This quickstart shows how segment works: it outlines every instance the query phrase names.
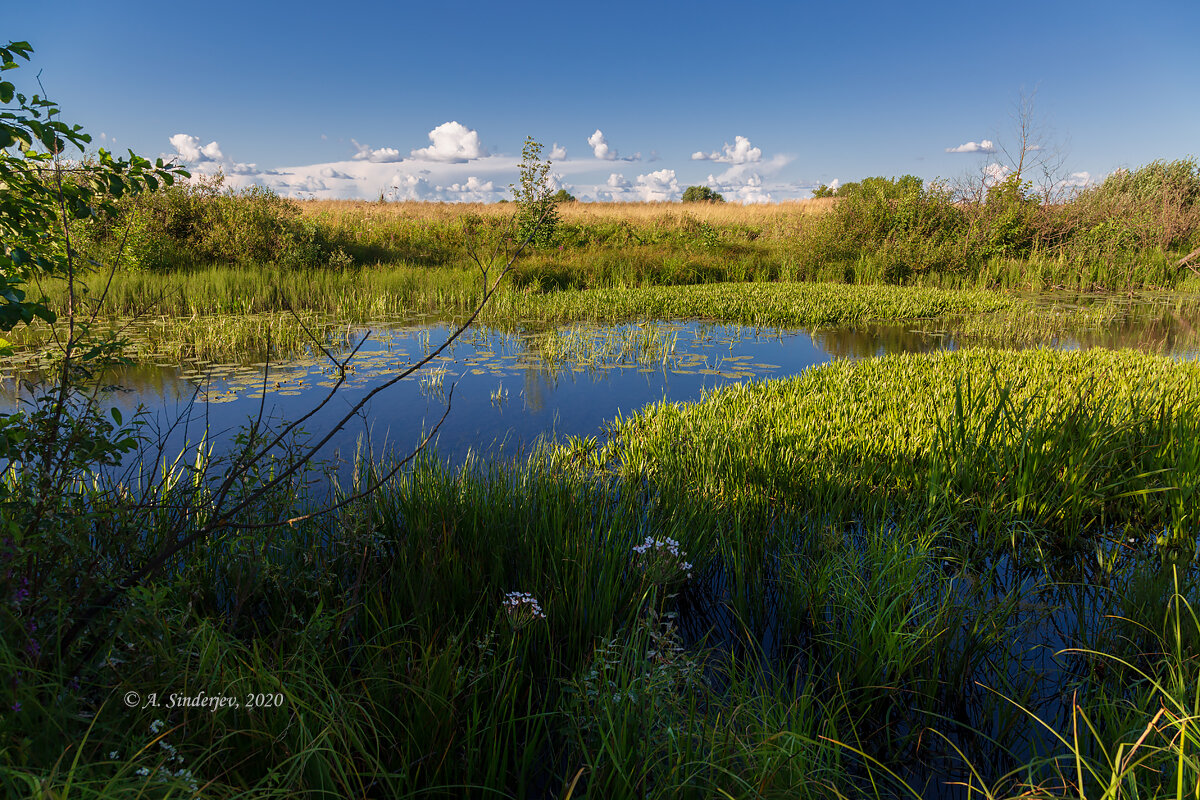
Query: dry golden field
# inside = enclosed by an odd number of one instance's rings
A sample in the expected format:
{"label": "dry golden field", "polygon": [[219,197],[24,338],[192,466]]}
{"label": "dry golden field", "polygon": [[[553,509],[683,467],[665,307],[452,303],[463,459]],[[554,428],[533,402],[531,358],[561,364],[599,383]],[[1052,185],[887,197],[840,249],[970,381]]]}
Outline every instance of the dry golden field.
{"label": "dry golden field", "polygon": [[[597,223],[605,221],[623,221],[640,226],[661,223],[671,224],[689,218],[715,225],[745,225],[759,227],[774,227],[800,217],[829,210],[835,201],[832,197],[784,202],[776,204],[698,203],[604,203],[573,202],[561,203],[558,207],[560,218],[567,223]],[[404,220],[436,222],[448,222],[470,214],[482,216],[509,216],[515,209],[511,203],[476,204],[460,203],[395,202],[308,200],[297,202],[305,216],[322,217],[334,223]]]}

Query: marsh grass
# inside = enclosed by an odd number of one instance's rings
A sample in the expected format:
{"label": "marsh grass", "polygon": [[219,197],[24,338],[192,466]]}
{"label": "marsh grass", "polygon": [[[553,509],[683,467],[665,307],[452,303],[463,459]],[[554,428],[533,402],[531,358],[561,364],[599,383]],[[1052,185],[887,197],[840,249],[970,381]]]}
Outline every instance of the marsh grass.
{"label": "marsh grass", "polygon": [[[978,351],[827,365],[790,380],[726,388],[694,404],[657,406],[615,424],[607,440],[546,445],[523,463],[468,462],[455,471],[428,457],[378,493],[289,529],[223,532],[190,548],[171,573],[112,612],[101,657],[77,676],[29,667],[31,605],[10,591],[4,602],[1,787],[13,794],[187,796],[184,777],[159,782],[168,757],[181,756],[206,797],[346,796],[799,797],[940,795],[955,780],[989,796],[1190,797],[1196,783],[1199,631],[1195,561],[1200,376],[1195,365],[1128,352]],[[125,708],[124,693],[195,692],[214,694],[282,693],[281,707],[222,710]],[[677,584],[645,569],[645,541],[672,542],[693,575]],[[513,591],[530,594],[545,614],[514,625],[504,603]],[[153,518],[129,529],[151,533],[105,550],[128,557],[153,544]],[[268,520],[305,500],[285,497],[254,512]],[[204,492],[186,469],[164,491]],[[355,480],[365,482],[384,465],[364,459]]]}
{"label": "marsh grass", "polygon": [[549,366],[577,365],[585,368],[620,363],[665,366],[672,364],[677,360],[675,353],[678,340],[677,332],[662,329],[659,325],[644,324],[599,329],[582,326],[574,326],[533,335],[525,341],[529,350]]}
{"label": "marsh grass", "polygon": [[1009,306],[1013,301],[993,293],[881,286],[866,289],[836,284],[777,283],[773,284],[743,283],[677,287],[648,287],[625,289],[556,292],[546,294],[508,293],[488,310],[489,318],[507,318],[549,323],[581,320],[596,323],[610,323],[638,319],[702,319],[760,326],[799,327],[913,319],[965,313],[984,313]]}
{"label": "marsh grass", "polygon": [[[897,505],[916,497],[932,517],[970,515],[979,536],[1008,537],[1004,527],[1014,514],[1049,535],[1054,546],[1067,546],[1090,529],[1127,523],[1148,537],[1158,524],[1182,531],[1195,523],[1179,503],[1190,504],[1200,452],[1179,426],[1195,424],[1200,401],[1200,366],[1151,355],[1097,350],[1084,352],[967,350],[922,356],[894,355],[879,359],[837,362],[794,379],[729,386],[697,403],[654,405],[615,426],[603,455],[626,481],[641,477],[668,490],[701,492],[720,505],[752,499],[803,504],[886,501]],[[1172,443],[1164,451],[1146,445],[1163,437]]]}
{"label": "marsh grass", "polygon": [[[401,264],[377,269],[305,269],[281,270],[264,267],[217,266],[200,269],[162,273],[148,272],[117,272],[111,276],[95,272],[85,276],[83,294],[97,303],[96,311],[103,317],[122,317],[149,313],[162,316],[192,316],[278,313],[289,310],[335,314],[348,321],[424,313],[455,313],[470,310],[480,297],[478,272],[464,269],[430,270]],[[64,305],[65,285],[49,281],[40,285],[52,307],[59,308]]]}
{"label": "marsh grass", "polygon": [[[144,316],[130,334],[132,357],[217,357],[266,352],[269,330],[273,353],[292,355],[313,349],[304,328],[315,330],[323,344],[335,344],[345,340],[344,326],[372,322],[398,322],[449,310],[460,314],[478,300],[478,276],[465,273],[443,285],[422,286],[408,270],[379,274],[360,287],[354,278],[338,273],[289,273],[271,284],[264,273],[219,269],[196,277],[197,286],[179,287],[179,312],[189,307],[188,316]],[[777,283],[583,290],[547,292],[513,288],[494,297],[482,316],[489,325],[511,329],[578,322],[598,324],[669,319],[704,319],[760,326],[814,326],[893,321],[985,313],[1014,306],[1015,300],[989,292],[882,286],[857,287],[835,284]],[[134,312],[150,294],[166,297],[170,277],[136,275],[126,281],[115,281],[103,308]],[[38,324],[20,327],[11,337],[12,344],[27,349],[52,342],[51,326]],[[269,312],[271,292],[283,297],[293,312]],[[101,314],[103,327],[120,330],[122,322]],[[255,298],[233,308],[236,297]],[[261,280],[263,295],[256,294],[255,281]]]}

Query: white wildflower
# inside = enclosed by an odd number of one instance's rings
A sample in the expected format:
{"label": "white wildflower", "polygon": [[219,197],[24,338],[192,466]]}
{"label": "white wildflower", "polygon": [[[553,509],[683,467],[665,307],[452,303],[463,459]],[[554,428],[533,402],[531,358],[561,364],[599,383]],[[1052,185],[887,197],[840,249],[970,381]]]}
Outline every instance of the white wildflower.
{"label": "white wildflower", "polygon": [[547,618],[533,594],[513,591],[506,594],[503,603],[503,607],[514,631],[522,629],[536,620]]}

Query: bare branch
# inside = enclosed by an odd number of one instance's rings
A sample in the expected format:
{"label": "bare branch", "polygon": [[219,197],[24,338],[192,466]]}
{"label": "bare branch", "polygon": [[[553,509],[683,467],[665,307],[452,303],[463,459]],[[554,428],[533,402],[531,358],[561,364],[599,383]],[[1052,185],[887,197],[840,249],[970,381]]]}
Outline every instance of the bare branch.
{"label": "bare branch", "polygon": [[[366,340],[361,341],[346,359],[340,362],[325,352],[339,367],[341,378],[331,392],[297,422],[289,423],[264,446],[254,447],[256,436],[252,434],[246,447],[235,459],[220,484],[210,505],[213,515],[208,522],[185,536],[176,538],[127,575],[78,616],[72,626],[59,638],[57,650],[63,654],[96,616],[126,592],[154,574],[179,552],[218,531],[228,528],[269,528],[295,524],[331,511],[377,490],[422,451],[440,428],[450,410],[449,402],[438,422],[415,449],[364,492],[308,514],[262,525],[248,525],[237,521],[238,515],[292,480],[293,476],[313,459],[341,429],[359,414],[374,397],[426,366],[459,338],[476,320],[520,255],[532,241],[541,223],[554,207],[549,206],[536,221],[525,238],[508,257],[503,267],[472,312],[441,345],[414,364],[370,391],[356,403],[314,444],[308,447],[273,478],[237,500],[227,509],[221,510],[232,487],[245,476],[255,463],[280,444],[302,421],[310,418],[332,400],[345,378],[346,366]],[[94,644],[81,658],[84,662],[94,654]],[[162,504],[161,508],[171,508],[171,504]]]}

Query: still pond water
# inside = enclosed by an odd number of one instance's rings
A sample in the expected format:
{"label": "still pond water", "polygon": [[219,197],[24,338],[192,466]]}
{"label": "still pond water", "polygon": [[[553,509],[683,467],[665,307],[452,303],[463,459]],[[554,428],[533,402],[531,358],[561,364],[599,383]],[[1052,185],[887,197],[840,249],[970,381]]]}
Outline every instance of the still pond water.
{"label": "still pond water", "polygon": [[[324,456],[346,468],[361,445],[378,455],[406,454],[441,417],[453,389],[452,406],[437,434],[438,456],[458,464],[470,453],[488,457],[513,457],[527,451],[541,437],[602,436],[607,423],[657,401],[697,401],[705,392],[733,382],[790,376],[830,360],[951,349],[972,344],[938,321],[802,330],[765,329],[691,321],[646,323],[603,327],[571,326],[553,331],[504,332],[480,328],[469,331],[422,371],[378,394],[330,443]],[[128,418],[141,406],[157,429],[171,429],[165,452],[178,452],[204,437],[219,446],[262,410],[272,419],[295,419],[309,412],[331,390],[338,371],[324,354],[267,364],[252,357],[220,363],[204,361],[131,367],[112,376],[111,402]],[[382,321],[348,331],[349,344],[358,347],[345,383],[334,398],[304,424],[307,432],[325,432],[372,389],[439,346],[451,331],[445,324],[404,324]],[[1194,359],[1196,338],[1188,321],[1157,313],[1152,305],[1134,304],[1126,318],[1104,328],[1038,343],[1050,347],[1137,347]],[[0,401],[10,409],[19,403],[11,373],[0,380]]]}

